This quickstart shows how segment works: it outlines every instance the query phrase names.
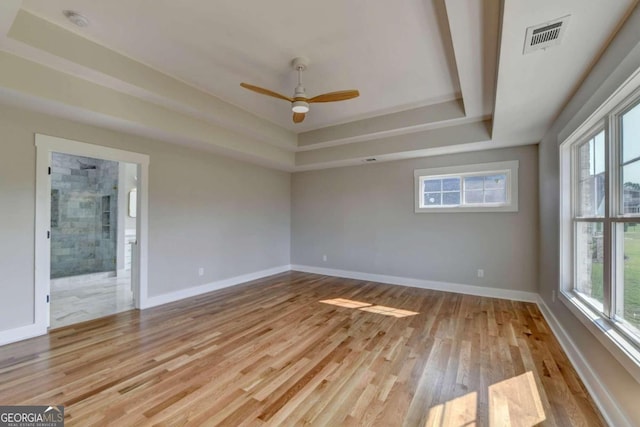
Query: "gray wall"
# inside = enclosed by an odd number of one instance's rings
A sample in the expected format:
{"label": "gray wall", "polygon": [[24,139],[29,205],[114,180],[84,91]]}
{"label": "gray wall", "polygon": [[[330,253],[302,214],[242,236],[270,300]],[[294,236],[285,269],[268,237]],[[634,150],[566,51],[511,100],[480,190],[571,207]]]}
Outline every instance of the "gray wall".
{"label": "gray wall", "polygon": [[[534,292],[537,287],[537,241],[538,225],[537,182],[537,150],[535,146],[522,147],[390,162],[299,173],[294,173],[292,181],[292,264],[339,269],[420,279]],[[519,160],[519,213],[414,213],[414,169],[498,161]],[[485,269],[485,278],[477,278],[477,269]],[[321,260],[326,253],[327,263]]]}
{"label": "gray wall", "polygon": [[[149,295],[154,296],[231,277],[289,264],[290,250],[290,174],[268,169],[180,146],[120,133],[9,107],[0,106],[0,265],[0,331],[33,323],[34,282],[35,132],[142,153],[150,154],[149,206]],[[205,267],[204,277],[198,277],[198,267]]]}
{"label": "gray wall", "polygon": [[[52,153],[51,164],[52,168],[51,179],[51,238],[50,242],[51,258],[51,278],[56,278],[93,273],[115,271],[116,267],[118,192],[118,162],[109,161],[59,153]],[[104,197],[108,197],[108,203],[104,203]]]}
{"label": "gray wall", "polygon": [[596,372],[603,384],[611,393],[612,397],[629,419],[632,425],[640,425],[640,385],[560,301],[552,302],[551,293],[559,288],[559,142],[558,134],[565,129],[569,131],[575,129],[587,119],[640,65],[640,9],[637,7],[600,60],[539,145],[540,209],[540,278],[539,293],[580,350],[583,356]]}

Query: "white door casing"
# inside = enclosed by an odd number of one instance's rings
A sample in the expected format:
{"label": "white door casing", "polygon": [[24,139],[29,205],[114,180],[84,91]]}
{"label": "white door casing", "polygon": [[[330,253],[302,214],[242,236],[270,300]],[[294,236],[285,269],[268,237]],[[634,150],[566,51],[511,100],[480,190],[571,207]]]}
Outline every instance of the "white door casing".
{"label": "white door casing", "polygon": [[36,162],[36,200],[35,223],[35,287],[34,291],[35,303],[34,307],[35,313],[34,324],[40,334],[46,334],[50,321],[48,297],[50,293],[50,220],[51,186],[49,171],[51,159],[51,153],[55,152],[137,164],[138,172],[138,186],[137,199],[138,213],[136,219],[137,236],[136,255],[134,259],[138,259],[138,266],[135,270],[136,278],[132,277],[132,283],[136,284],[134,293],[135,307],[139,309],[145,307],[147,298],[148,258],[148,181],[149,155],[121,150],[40,134],[35,134],[35,144],[37,149]]}

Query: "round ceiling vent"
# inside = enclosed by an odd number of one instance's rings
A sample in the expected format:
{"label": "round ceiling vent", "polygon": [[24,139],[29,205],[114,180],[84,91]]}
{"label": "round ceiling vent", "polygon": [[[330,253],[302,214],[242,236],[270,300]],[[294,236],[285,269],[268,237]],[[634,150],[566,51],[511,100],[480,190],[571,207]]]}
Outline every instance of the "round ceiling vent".
{"label": "round ceiling vent", "polygon": [[64,10],[63,15],[71,22],[75,25],[79,27],[87,27],[89,24],[89,19],[77,12],[70,10]]}

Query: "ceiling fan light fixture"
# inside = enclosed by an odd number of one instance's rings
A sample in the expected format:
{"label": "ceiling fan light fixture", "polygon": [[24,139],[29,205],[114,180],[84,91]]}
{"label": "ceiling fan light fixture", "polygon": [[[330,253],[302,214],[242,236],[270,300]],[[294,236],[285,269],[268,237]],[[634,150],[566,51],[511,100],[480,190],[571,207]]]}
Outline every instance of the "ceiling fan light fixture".
{"label": "ceiling fan light fixture", "polygon": [[295,113],[307,113],[309,110],[309,105],[307,102],[303,101],[294,101],[292,104],[292,111]]}
{"label": "ceiling fan light fixture", "polygon": [[309,62],[308,58],[299,57],[292,60],[292,67],[298,74],[298,84],[295,90],[293,97],[286,96],[268,89],[242,82],[240,86],[244,88],[260,94],[269,96],[290,102],[293,113],[293,122],[297,124],[303,122],[306,114],[310,109],[309,105],[312,103],[324,103],[348,100],[359,96],[358,90],[345,90],[326,93],[310,98],[307,97],[304,86],[301,81],[301,72],[307,69]]}

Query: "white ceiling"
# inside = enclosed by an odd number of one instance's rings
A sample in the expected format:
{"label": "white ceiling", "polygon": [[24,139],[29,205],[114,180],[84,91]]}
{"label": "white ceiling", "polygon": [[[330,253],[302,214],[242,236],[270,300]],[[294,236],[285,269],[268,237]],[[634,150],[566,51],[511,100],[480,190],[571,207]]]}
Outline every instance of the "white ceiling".
{"label": "white ceiling", "polygon": [[[294,171],[358,164],[371,157],[381,161],[538,143],[639,0],[405,0],[394,2],[383,0],[268,1],[176,0],[2,0],[0,8],[0,101],[92,124],[210,150],[279,169]],[[294,56],[308,56],[312,62],[303,79],[308,95],[347,89],[359,89],[361,97],[339,103],[315,104],[303,124],[293,124],[288,103],[240,88],[240,81],[260,86],[291,96],[297,79],[289,64]],[[526,28],[567,15],[572,16],[560,45],[524,56],[522,52]],[[81,29],[68,22],[61,12],[68,8],[88,16],[91,25]]]}
{"label": "white ceiling", "polygon": [[[316,2],[283,0],[257,1],[194,0],[186,2],[171,0],[121,0],[99,1],[73,0],[24,0],[21,8],[191,84],[270,121],[297,132],[457,98],[460,90],[455,69],[451,69],[452,53],[443,41],[440,28],[447,22],[438,22],[435,6],[436,2],[419,0],[392,2],[385,0],[325,0]],[[337,103],[313,105],[304,123],[297,125],[292,123],[290,107],[286,102],[262,96],[240,88],[240,82],[248,82],[291,96],[296,83],[296,75],[290,67],[291,58],[304,55],[312,60],[309,69],[302,76],[309,96],[344,89],[358,89],[362,95],[357,99]],[[90,19],[91,26],[81,29],[74,26],[60,13],[64,9],[77,10]]]}

